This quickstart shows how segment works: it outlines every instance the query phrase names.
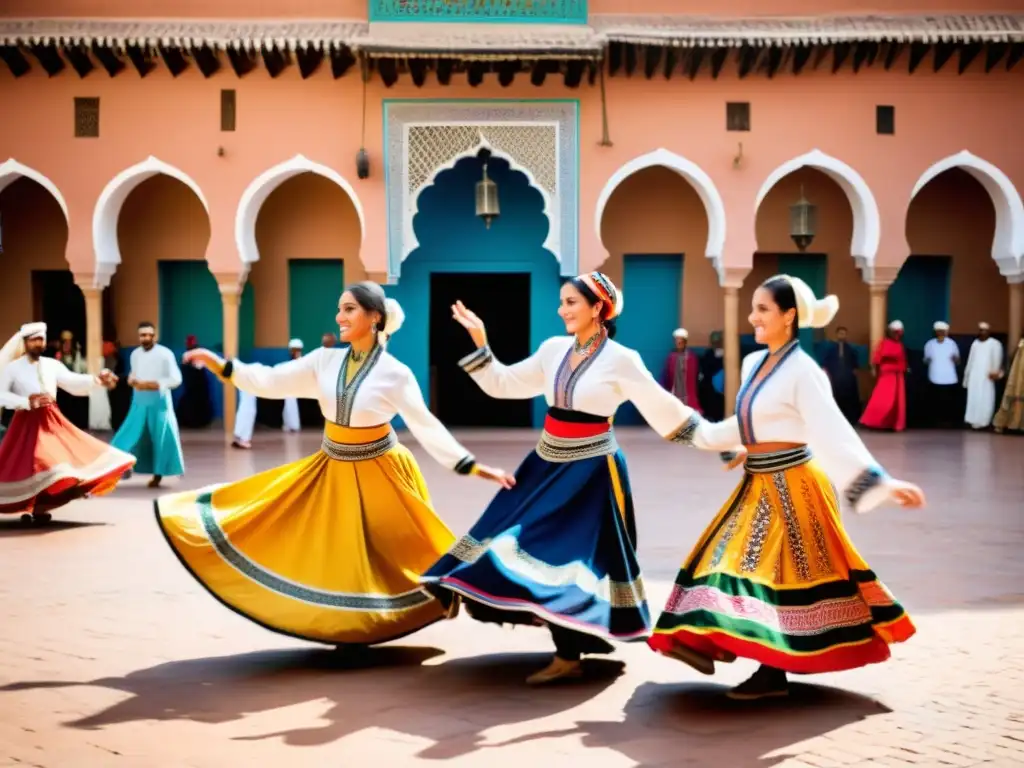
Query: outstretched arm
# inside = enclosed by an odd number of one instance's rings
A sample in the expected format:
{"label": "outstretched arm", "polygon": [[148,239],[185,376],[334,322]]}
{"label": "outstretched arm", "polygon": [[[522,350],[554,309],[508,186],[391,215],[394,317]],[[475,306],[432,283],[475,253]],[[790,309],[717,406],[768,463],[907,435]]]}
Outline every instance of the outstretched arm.
{"label": "outstretched arm", "polygon": [[742,449],[738,426],[735,417],[716,423],[706,421],[694,410],[663,389],[653,377],[635,351],[627,350],[617,364],[617,383],[623,396],[633,403],[650,426],[667,439],[681,444],[722,453],[729,453],[728,459],[732,458],[731,454]]}
{"label": "outstretched arm", "polygon": [[903,506],[915,507],[924,505],[924,494],[915,486],[891,478],[876,461],[853,428],[842,414],[832,395],[827,379],[820,370],[810,369],[796,381],[796,406],[803,420],[809,444],[815,456],[844,498],[859,512],[867,512],[890,499]]}
{"label": "outstretched arm", "polygon": [[507,367],[496,359],[487,343],[486,331],[483,321],[459,301],[452,308],[453,319],[466,329],[477,348],[474,352],[460,360],[459,364],[474,380],[487,395],[499,399],[531,399],[544,393],[545,383],[540,354],[545,344],[535,353],[526,359]]}
{"label": "outstretched arm", "polygon": [[317,364],[322,355],[322,347],[302,357],[270,367],[260,364],[246,364],[237,360],[227,361],[209,350],[197,349],[186,352],[186,362],[197,363],[207,367],[223,380],[232,384],[240,390],[265,399],[305,398],[319,400],[319,387],[317,377]]}

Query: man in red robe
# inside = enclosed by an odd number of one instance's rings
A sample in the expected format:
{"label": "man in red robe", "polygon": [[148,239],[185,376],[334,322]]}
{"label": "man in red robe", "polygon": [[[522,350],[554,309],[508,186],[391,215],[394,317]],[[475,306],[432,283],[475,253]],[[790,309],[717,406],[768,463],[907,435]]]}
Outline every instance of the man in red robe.
{"label": "man in red robe", "polygon": [[876,383],[870,399],[860,420],[861,425],[872,429],[902,431],[906,428],[906,399],[905,376],[908,371],[907,357],[902,340],[904,327],[901,321],[895,320],[888,325],[887,337],[883,339],[875,351],[872,361]]}
{"label": "man in red robe", "polygon": [[61,361],[43,356],[46,348],[46,326],[42,322],[24,325],[0,351],[0,406],[17,410],[9,429],[0,445],[0,513],[20,514],[24,522],[49,522],[52,510],[78,498],[107,493],[115,487],[123,474],[135,464],[135,458],[112,447],[75,427],[60,411],[56,404],[57,389],[83,397],[96,387],[113,387],[117,378],[107,369],[98,376],[72,372]]}
{"label": "man in red robe", "polygon": [[682,328],[678,328],[673,334],[675,348],[667,357],[661,378],[661,385],[685,404],[697,411],[701,412],[698,396],[698,383],[699,363],[695,354],[688,349],[688,332]]}

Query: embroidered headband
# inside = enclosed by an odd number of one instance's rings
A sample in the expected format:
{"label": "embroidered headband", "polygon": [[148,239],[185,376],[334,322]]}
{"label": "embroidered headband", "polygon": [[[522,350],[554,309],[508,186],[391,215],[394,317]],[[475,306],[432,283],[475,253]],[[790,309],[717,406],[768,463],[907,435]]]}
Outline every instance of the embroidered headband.
{"label": "embroidered headband", "polygon": [[622,313],[624,306],[624,296],[607,276],[600,272],[596,271],[580,275],[576,278],[592,291],[602,303],[601,320],[605,321],[616,318]]}

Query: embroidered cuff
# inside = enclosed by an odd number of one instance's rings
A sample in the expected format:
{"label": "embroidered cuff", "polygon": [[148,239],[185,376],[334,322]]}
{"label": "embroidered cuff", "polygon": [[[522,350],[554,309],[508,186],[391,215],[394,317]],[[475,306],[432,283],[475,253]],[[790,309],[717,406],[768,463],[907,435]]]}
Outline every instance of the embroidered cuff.
{"label": "embroidered cuff", "polygon": [[472,473],[476,465],[475,458],[471,455],[467,455],[458,462],[454,468],[455,472],[461,475],[468,475]]}
{"label": "embroidered cuff", "polygon": [[887,473],[878,466],[871,466],[860,472],[845,490],[845,497],[849,504],[856,508],[866,494],[888,479]]}
{"label": "embroidered cuff", "polygon": [[694,412],[683,424],[667,437],[669,441],[678,443],[690,447],[694,447],[694,439],[698,429],[703,420],[700,415]]}
{"label": "embroidered cuff", "polygon": [[739,454],[737,451],[724,451],[719,453],[720,458],[723,463],[727,464],[737,458]]}
{"label": "embroidered cuff", "polygon": [[493,361],[493,355],[488,345],[477,349],[472,353],[461,359],[458,364],[466,373],[472,374],[483,369]]}

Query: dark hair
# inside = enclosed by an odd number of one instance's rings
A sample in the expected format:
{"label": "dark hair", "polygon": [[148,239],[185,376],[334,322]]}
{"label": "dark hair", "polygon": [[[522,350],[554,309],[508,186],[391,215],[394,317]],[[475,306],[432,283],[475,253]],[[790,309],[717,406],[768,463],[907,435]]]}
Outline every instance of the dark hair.
{"label": "dark hair", "polygon": [[150,322],[140,322],[137,329],[141,331],[142,329],[147,327],[155,329],[155,325]]}
{"label": "dark hair", "polygon": [[[577,276],[569,281],[583,297],[586,302],[592,307],[603,300],[595,294],[587,284]],[[616,331],[616,322],[615,318],[611,318],[602,322],[603,326],[606,330],[609,338],[614,338]]]}
{"label": "dark hair", "polygon": [[791,283],[783,277],[773,277],[766,281],[760,286],[770,293],[780,310],[784,313],[791,309],[796,311],[791,331],[791,339],[799,339],[799,326],[798,317],[799,311],[797,307],[795,292]]}
{"label": "dark hair", "polygon": [[378,330],[382,332],[387,322],[387,315],[385,302],[386,298],[384,291],[378,284],[371,281],[363,281],[347,287],[345,291],[351,294],[357,303],[368,313],[377,313],[381,316],[378,325]]}
{"label": "dark hair", "polygon": [[836,332],[843,331],[848,331],[848,327],[841,325],[836,328]]}

